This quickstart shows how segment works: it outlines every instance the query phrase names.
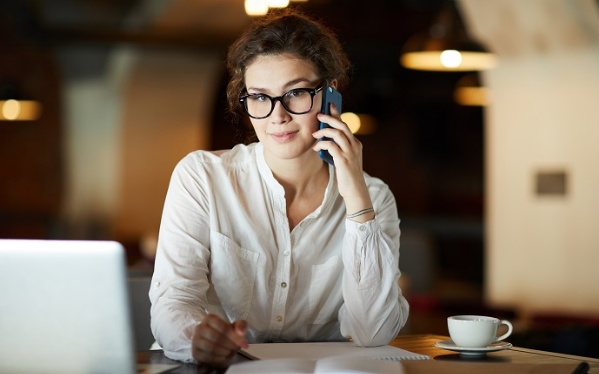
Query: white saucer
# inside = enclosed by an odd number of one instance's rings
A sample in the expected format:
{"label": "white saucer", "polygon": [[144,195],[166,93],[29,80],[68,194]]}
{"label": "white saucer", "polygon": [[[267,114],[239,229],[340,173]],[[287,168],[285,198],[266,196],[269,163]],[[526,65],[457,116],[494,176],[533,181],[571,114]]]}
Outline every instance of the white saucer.
{"label": "white saucer", "polygon": [[494,343],[486,347],[478,348],[461,347],[456,345],[452,340],[443,340],[445,341],[440,341],[434,344],[436,347],[444,349],[458,352],[463,355],[472,356],[478,356],[486,354],[487,352],[491,352],[503,350],[511,348],[512,344],[508,342],[502,341]]}

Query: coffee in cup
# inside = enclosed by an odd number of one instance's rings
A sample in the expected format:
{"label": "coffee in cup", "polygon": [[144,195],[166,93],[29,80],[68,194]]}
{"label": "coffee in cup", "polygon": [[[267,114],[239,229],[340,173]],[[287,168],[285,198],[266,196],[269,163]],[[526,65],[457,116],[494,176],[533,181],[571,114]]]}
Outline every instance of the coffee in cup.
{"label": "coffee in cup", "polygon": [[[491,343],[500,341],[506,339],[512,332],[513,328],[511,323],[506,320],[502,320],[492,317],[476,315],[457,315],[448,317],[448,328],[451,339],[457,346],[467,348],[485,348]],[[498,327],[502,325],[506,325],[508,329],[506,333],[498,337],[497,336]]]}

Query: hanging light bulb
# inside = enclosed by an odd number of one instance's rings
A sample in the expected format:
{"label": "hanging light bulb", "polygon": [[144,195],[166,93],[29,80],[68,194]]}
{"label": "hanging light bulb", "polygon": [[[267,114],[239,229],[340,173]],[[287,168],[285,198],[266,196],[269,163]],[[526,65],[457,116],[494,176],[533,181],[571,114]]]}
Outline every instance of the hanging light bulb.
{"label": "hanging light bulb", "polygon": [[247,15],[252,16],[259,16],[266,15],[269,9],[268,0],[245,0],[245,10]]}
{"label": "hanging light bulb", "polygon": [[267,0],[268,7],[271,8],[284,8],[288,6],[289,4],[289,0]]}
{"label": "hanging light bulb", "polygon": [[401,62],[403,66],[411,69],[435,71],[469,71],[484,70],[492,68],[496,65],[497,59],[495,55],[487,50],[482,44],[468,37],[456,7],[450,2],[448,6],[442,10],[428,32],[423,34],[416,34],[407,41],[402,51]]}

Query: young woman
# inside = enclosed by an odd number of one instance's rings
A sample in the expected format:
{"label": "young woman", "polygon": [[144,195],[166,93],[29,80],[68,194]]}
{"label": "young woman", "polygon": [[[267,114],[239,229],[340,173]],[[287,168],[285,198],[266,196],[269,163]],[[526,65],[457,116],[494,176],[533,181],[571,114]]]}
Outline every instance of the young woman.
{"label": "young woman", "polygon": [[[150,292],[153,334],[168,357],[178,360],[224,366],[235,353],[250,342],[339,341],[350,339],[359,346],[385,345],[396,336],[408,317],[408,305],[398,285],[399,221],[394,197],[386,184],[364,172],[362,166],[362,146],[341,119],[335,107],[330,115],[320,114],[323,89],[328,85],[341,89],[346,85],[349,63],[336,37],[321,24],[301,14],[289,10],[272,14],[257,21],[230,47],[227,64],[231,77],[227,92],[231,109],[240,109],[249,117],[258,141],[218,152],[196,151],[183,158],[173,172],[164,208],[152,285]],[[319,150],[327,150],[333,158],[335,166],[325,163],[319,156]],[[331,128],[319,130],[318,121],[326,122]],[[319,141],[324,136],[333,141]]]}

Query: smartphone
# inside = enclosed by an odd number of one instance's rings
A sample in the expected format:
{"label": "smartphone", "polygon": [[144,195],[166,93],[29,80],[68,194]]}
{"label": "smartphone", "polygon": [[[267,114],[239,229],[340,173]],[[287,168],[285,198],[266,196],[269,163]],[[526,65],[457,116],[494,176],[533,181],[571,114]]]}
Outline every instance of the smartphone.
{"label": "smartphone", "polygon": [[[342,110],[342,95],[334,88],[330,86],[326,86],[323,90],[322,100],[321,113],[329,115],[331,114],[330,109],[330,104],[333,103],[337,109],[340,114]],[[320,150],[319,153],[320,158],[332,165],[334,165],[334,161],[332,157],[327,150]],[[319,124],[319,129],[330,127],[328,124],[321,122]],[[330,138],[324,137],[319,140],[331,140]]]}

